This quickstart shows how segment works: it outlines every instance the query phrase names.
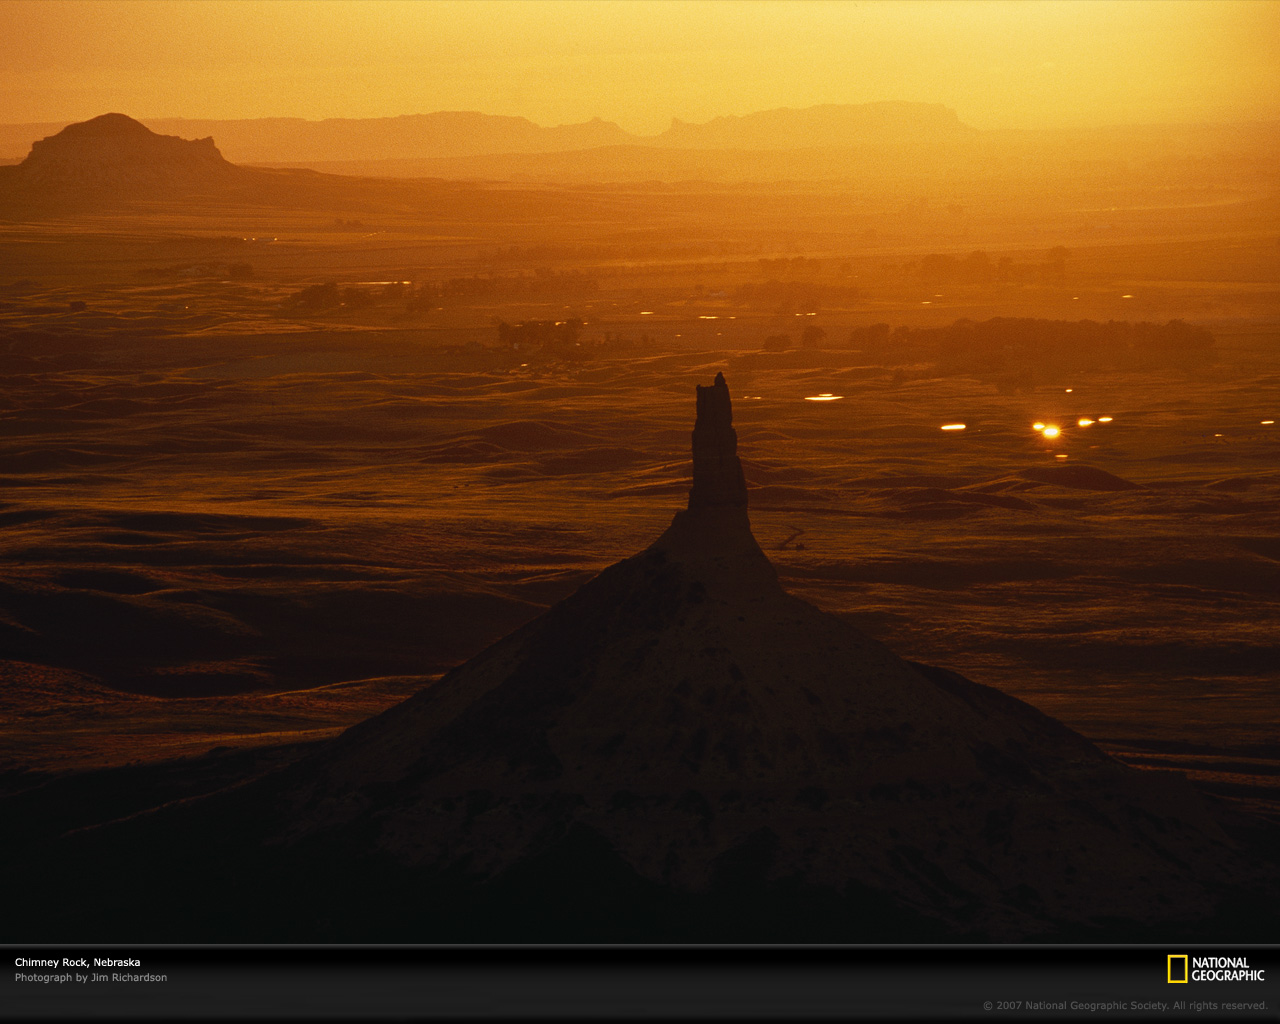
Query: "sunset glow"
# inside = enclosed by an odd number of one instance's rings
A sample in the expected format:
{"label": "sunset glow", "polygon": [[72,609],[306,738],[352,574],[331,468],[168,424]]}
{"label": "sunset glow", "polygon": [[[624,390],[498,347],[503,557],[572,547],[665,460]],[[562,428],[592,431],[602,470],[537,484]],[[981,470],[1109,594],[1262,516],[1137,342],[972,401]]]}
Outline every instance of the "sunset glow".
{"label": "sunset glow", "polygon": [[600,116],[638,133],[659,133],[676,117],[689,121],[774,108],[901,99],[949,104],[978,128],[1275,117],[1274,71],[1280,28],[1280,5],[1219,0],[1176,3],[1112,2],[759,2],[510,2],[375,0],[310,4],[299,0],[182,2],[8,2],[4,4],[5,31],[0,34],[0,122],[75,119],[118,108],[145,117],[370,117],[439,110],[478,110],[523,116],[542,124],[576,123]]}
{"label": "sunset glow", "polygon": [[[1175,935],[1180,950],[1273,940],[1280,883],[1270,823],[1280,820],[1276,669],[1279,475],[1280,0],[0,0],[0,734],[7,926],[19,970],[59,967],[30,955],[63,942],[145,943],[131,992],[184,967],[163,946],[254,943],[252,992],[210,976],[228,1010],[295,1003],[264,971],[277,945],[301,1003],[318,997],[289,949],[319,945],[359,959],[367,1001],[325,956],[325,989],[378,1017],[386,948],[729,945],[904,949],[870,966],[889,980],[839,991],[842,1016],[973,1017],[973,984],[909,958],[911,945],[1083,943],[1079,970],[1055,951],[1049,997],[1096,991],[1086,972],[1119,964],[1086,952]],[[494,986],[449,956],[387,1013],[485,1012]],[[750,956],[713,995],[732,1010],[786,975],[802,1008],[813,979]],[[51,976],[18,974],[20,1016],[53,1012]],[[1132,997],[1163,986],[1164,956],[1134,948]],[[992,986],[988,1017],[1031,1008]]]}

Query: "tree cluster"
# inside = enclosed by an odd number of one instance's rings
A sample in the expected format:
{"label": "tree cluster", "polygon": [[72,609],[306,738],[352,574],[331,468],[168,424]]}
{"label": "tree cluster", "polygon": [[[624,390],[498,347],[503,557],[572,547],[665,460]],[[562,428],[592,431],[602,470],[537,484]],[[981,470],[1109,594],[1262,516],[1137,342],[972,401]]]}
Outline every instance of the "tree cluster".
{"label": "tree cluster", "polygon": [[732,297],[740,307],[766,307],[780,312],[813,311],[820,307],[847,306],[856,302],[860,296],[859,290],[854,286],[812,281],[781,281],[774,279],[764,282],[747,282],[738,287]]}
{"label": "tree cluster", "polygon": [[976,251],[964,256],[945,254],[930,254],[913,263],[887,268],[898,276],[917,279],[923,284],[930,287],[958,284],[986,285],[996,283],[1052,283],[1064,280],[1069,251],[1060,245],[1046,252],[1043,259],[1016,263],[1010,255],[994,259],[986,252]]}
{"label": "tree cluster", "polygon": [[855,329],[849,334],[848,345],[874,357],[893,362],[932,362],[946,369],[961,371],[996,371],[1039,367],[1056,371],[1199,366],[1214,361],[1216,340],[1209,331],[1177,319],[1164,323],[1117,321],[1067,321],[1024,318],[995,318],[981,322],[963,319],[943,328],[894,328],[882,323]]}
{"label": "tree cluster", "polygon": [[501,320],[497,326],[498,340],[500,347],[517,351],[539,354],[556,358],[579,358],[582,353],[578,339],[584,325],[581,320],[570,319],[565,321],[531,320],[511,324]]}
{"label": "tree cluster", "polygon": [[415,287],[409,282],[393,281],[376,289],[340,285],[333,281],[310,286],[296,293],[286,301],[286,305],[305,310],[323,310],[341,307],[362,308],[380,304],[403,305],[407,311],[427,311],[441,307],[527,300],[532,301],[590,297],[598,292],[598,282],[578,272],[539,272],[533,275],[514,275],[508,276],[480,275],[425,282]]}
{"label": "tree cluster", "polygon": [[[806,349],[818,349],[823,347],[823,341],[828,337],[825,329],[814,324],[810,324],[803,329],[800,340],[800,347]],[[761,350],[767,352],[782,352],[791,348],[792,339],[790,334],[779,333],[765,337]]]}
{"label": "tree cluster", "polygon": [[426,310],[446,306],[488,302],[495,303],[526,300],[579,299],[594,296],[600,290],[598,281],[577,271],[557,272],[541,270],[533,274],[501,275],[477,275],[423,283],[414,290],[408,304],[410,310]]}

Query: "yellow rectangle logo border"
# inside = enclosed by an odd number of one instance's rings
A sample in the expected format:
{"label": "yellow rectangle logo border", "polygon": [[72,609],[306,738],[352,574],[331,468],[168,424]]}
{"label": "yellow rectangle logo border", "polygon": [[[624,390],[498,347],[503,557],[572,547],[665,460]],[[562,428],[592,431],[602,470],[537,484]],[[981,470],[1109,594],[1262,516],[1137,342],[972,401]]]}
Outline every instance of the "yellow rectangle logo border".
{"label": "yellow rectangle logo border", "polygon": [[[1168,983],[1174,984],[1181,983],[1188,983],[1189,979],[1189,955],[1185,954],[1169,954],[1167,958],[1167,975]],[[1173,976],[1173,964],[1175,960],[1179,960],[1183,963],[1182,972],[1182,978],[1176,979]]]}

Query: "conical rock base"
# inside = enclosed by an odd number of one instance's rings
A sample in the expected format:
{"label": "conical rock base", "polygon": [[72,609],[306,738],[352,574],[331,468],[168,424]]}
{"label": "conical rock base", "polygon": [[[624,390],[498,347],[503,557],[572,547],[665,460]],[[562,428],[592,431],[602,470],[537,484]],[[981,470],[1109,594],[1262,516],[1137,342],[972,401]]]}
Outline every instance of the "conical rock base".
{"label": "conical rock base", "polygon": [[1141,920],[1209,912],[1213,898],[1207,883],[1233,861],[1229,841],[1179,776],[1130,770],[1031,706],[947,672],[912,666],[841,620],[785,593],[750,532],[745,507],[681,511],[668,531],[645,551],[604,571],[574,595],[397,708],[348,732],[323,758],[297,769],[278,809],[278,844],[355,830],[398,865],[482,881],[502,878],[574,830],[587,829],[645,880],[683,892],[708,892],[732,879],[751,886],[779,881],[840,893],[852,886],[884,893],[910,912],[940,919],[957,931],[1009,938],[1118,918]]}
{"label": "conical rock base", "polygon": [[[229,938],[249,938],[230,892],[254,880],[255,936],[294,939],[544,939],[883,940],[1117,937],[1151,925],[1172,937],[1179,922],[1205,922],[1258,876],[1180,775],[1128,769],[1067,728],[1018,700],[948,672],[906,662],[844,621],[787,594],[751,533],[727,388],[721,377],[699,394],[691,502],[658,540],[404,703],[350,730],[312,756],[244,787],[103,829],[75,849],[76,860],[138,875],[137,848],[211,881],[191,906],[156,910],[163,938],[208,938],[215,919]],[[78,906],[101,905],[104,894],[87,880]]]}

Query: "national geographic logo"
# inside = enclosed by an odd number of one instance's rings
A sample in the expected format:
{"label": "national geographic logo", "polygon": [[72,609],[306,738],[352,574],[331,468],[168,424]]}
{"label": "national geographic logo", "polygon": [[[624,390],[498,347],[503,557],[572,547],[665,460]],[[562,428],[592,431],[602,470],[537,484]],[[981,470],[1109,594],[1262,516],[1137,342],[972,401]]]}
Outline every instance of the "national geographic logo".
{"label": "national geographic logo", "polygon": [[1254,969],[1249,966],[1247,957],[1192,957],[1187,954],[1168,954],[1167,959],[1167,983],[1180,984],[1192,982],[1218,982],[1265,981],[1265,969]]}

